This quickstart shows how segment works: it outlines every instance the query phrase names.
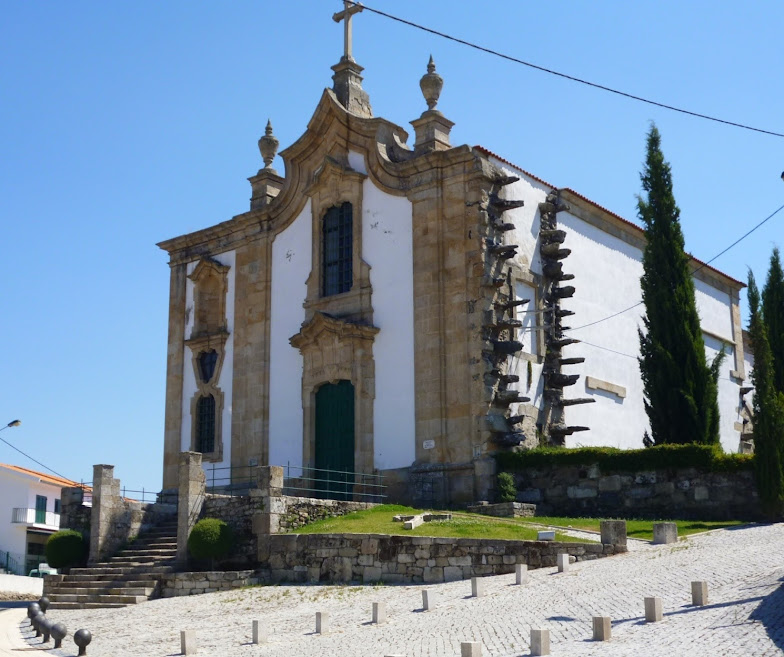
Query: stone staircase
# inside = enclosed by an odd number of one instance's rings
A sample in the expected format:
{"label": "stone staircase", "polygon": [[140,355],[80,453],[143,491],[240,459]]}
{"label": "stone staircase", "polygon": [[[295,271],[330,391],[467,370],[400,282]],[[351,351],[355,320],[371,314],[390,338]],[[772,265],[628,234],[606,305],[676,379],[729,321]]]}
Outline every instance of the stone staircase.
{"label": "stone staircase", "polygon": [[68,575],[46,577],[44,595],[49,598],[52,609],[96,608],[120,607],[145,601],[160,596],[161,580],[164,575],[174,571],[177,542],[177,524],[175,519],[158,525],[138,536],[132,544],[107,560],[91,566],[71,569]]}

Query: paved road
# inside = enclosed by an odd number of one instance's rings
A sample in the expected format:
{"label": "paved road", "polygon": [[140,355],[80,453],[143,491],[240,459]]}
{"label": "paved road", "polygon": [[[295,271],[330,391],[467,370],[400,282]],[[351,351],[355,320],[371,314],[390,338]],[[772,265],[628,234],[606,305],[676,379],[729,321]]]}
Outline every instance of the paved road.
{"label": "paved road", "polygon": [[[486,578],[486,597],[470,598],[470,581],[428,586],[436,595],[435,609],[421,612],[421,586],[336,587],[302,586],[259,587],[208,595],[159,600],[119,610],[52,611],[73,631],[84,626],[93,632],[94,640],[88,651],[91,656],[160,657],[180,654],[179,629],[195,629],[201,654],[228,657],[380,657],[397,654],[413,657],[447,657],[460,655],[460,641],[481,641],[485,657],[518,657],[528,654],[531,627],[550,628],[553,655],[618,657],[632,655],[692,656],[747,655],[762,657],[784,654],[784,524],[712,532],[668,546],[637,545],[626,555],[572,565],[569,572],[559,573],[553,568],[532,571],[529,585],[515,587],[513,575]],[[608,614],[613,620],[613,639],[605,644],[591,641],[591,616]],[[643,618],[643,597],[656,595],[663,599],[664,621],[647,625]],[[709,584],[709,606],[691,607],[690,581],[704,578]],[[251,620],[259,619],[272,631],[268,645],[250,645]],[[389,622],[378,626],[369,624],[373,601],[387,602]],[[315,635],[315,611],[331,612],[332,633]],[[66,650],[48,652],[63,656],[77,654],[71,642]],[[29,648],[38,645],[28,637]]]}

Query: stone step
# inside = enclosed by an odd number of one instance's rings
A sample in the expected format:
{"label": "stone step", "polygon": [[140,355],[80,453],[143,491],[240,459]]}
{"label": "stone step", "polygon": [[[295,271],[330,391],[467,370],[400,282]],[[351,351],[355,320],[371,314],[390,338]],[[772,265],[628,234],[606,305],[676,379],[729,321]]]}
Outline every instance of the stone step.
{"label": "stone step", "polygon": [[116,603],[126,605],[147,601],[147,596],[141,595],[119,595],[87,594],[76,595],[68,594],[61,594],[52,594],[49,599],[51,603],[69,602],[82,603]]}
{"label": "stone step", "polygon": [[115,556],[102,563],[110,567],[129,564],[160,564],[161,562],[168,563],[173,561],[176,555],[172,553],[157,553],[155,554],[139,554],[123,556]]}
{"label": "stone step", "polygon": [[58,610],[75,609],[90,609],[113,608],[122,608],[127,606],[127,604],[121,603],[100,603],[90,602],[86,603],[72,602],[51,602],[49,608],[50,609]]}
{"label": "stone step", "polygon": [[132,588],[155,588],[158,584],[159,580],[152,579],[120,580],[115,579],[99,580],[89,579],[72,581],[67,580],[51,585],[47,587],[49,591],[58,592],[65,592],[65,589],[79,588],[82,589],[94,589],[117,588],[127,587]]}
{"label": "stone step", "polygon": [[75,575],[87,575],[91,576],[112,575],[141,574],[166,573],[173,572],[174,569],[172,565],[158,565],[152,566],[148,564],[140,564],[137,566],[102,566],[79,568],[75,568],[71,569],[71,573]]}
{"label": "stone step", "polygon": [[144,596],[146,600],[155,593],[155,587],[121,587],[64,587],[56,589],[50,592],[50,601],[52,596],[56,596],[60,601],[64,600],[63,596],[103,596],[107,595],[114,596]]}
{"label": "stone step", "polygon": [[104,583],[107,582],[155,582],[160,580],[162,574],[149,574],[145,572],[140,572],[136,573],[130,573],[126,575],[68,575],[63,576],[63,583],[69,582],[72,583],[98,582]]}

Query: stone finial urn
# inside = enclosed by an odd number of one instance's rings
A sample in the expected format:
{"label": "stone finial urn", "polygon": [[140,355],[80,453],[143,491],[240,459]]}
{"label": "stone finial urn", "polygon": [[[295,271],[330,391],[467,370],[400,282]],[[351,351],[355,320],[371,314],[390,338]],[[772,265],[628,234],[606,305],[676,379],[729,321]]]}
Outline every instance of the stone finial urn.
{"label": "stone finial urn", "polygon": [[437,104],[443,85],[443,80],[441,76],[437,74],[435,64],[431,54],[427,68],[427,73],[420,79],[420,87],[424,97],[428,106],[428,110],[434,110]]}
{"label": "stone finial urn", "polygon": [[258,146],[265,165],[265,170],[272,170],[271,164],[275,157],[279,145],[279,141],[273,134],[273,128],[269,119],[264,134],[258,141]]}

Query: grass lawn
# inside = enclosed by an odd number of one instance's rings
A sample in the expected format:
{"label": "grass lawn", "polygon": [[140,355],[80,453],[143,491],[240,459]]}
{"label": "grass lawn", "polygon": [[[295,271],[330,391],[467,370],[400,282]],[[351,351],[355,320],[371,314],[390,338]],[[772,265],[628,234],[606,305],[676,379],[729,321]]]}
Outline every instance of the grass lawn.
{"label": "grass lawn", "polygon": [[[544,517],[535,517],[533,518],[519,518],[515,520],[522,524],[538,524],[559,527],[570,527],[574,529],[583,529],[599,532],[601,519],[592,518]],[[702,521],[680,520],[670,520],[667,522],[675,522],[678,528],[678,536],[681,537],[710,530],[747,524],[741,521]],[[653,522],[662,522],[666,520],[627,520],[627,537],[649,540],[653,540]]]}
{"label": "grass lawn", "polygon": [[[320,520],[297,529],[294,533],[369,533],[401,535],[468,538],[483,538],[521,540],[536,540],[538,528],[505,519],[466,513],[453,514],[453,519],[448,521],[436,521],[425,523],[412,530],[403,530],[403,523],[392,521],[393,516],[400,514],[409,515],[424,513],[426,511],[399,505],[382,505],[369,510],[356,512],[344,516]],[[575,542],[582,542],[557,532],[555,540]]]}
{"label": "grass lawn", "polygon": [[[536,540],[539,525],[599,531],[600,519],[586,518],[548,517],[520,518],[500,518],[454,511],[452,520],[425,523],[412,530],[403,530],[403,524],[392,520],[393,516],[400,514],[407,515],[419,514],[426,511],[405,506],[386,504],[369,510],[356,512],[344,516],[319,520],[298,529],[293,533],[365,533],[466,538],[487,538],[521,540]],[[742,521],[727,521],[723,522],[675,520],[680,537],[709,530],[740,525]],[[652,520],[627,520],[627,537],[652,540]],[[577,542],[581,541],[556,531],[556,540]]]}

